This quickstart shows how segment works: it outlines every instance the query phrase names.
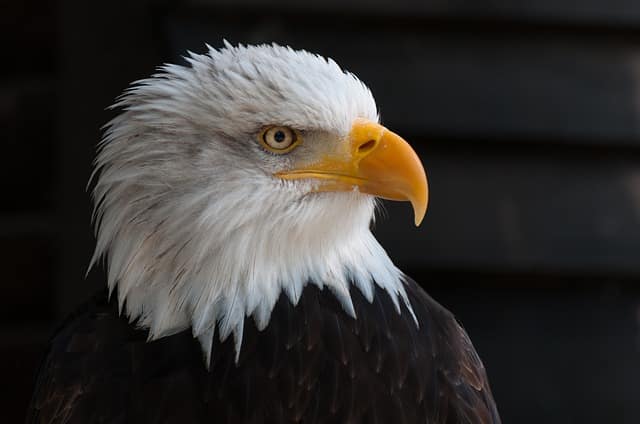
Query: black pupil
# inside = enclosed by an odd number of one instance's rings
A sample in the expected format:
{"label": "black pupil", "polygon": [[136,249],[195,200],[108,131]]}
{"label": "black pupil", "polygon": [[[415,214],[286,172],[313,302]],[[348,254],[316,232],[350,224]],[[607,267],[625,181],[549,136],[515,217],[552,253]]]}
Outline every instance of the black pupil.
{"label": "black pupil", "polygon": [[277,143],[281,143],[285,140],[286,136],[286,135],[283,130],[278,130],[274,135],[274,139]]}

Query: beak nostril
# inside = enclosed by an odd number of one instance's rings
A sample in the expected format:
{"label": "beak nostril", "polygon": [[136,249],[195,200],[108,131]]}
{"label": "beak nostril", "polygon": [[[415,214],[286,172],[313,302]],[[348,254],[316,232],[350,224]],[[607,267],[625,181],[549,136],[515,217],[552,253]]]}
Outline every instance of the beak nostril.
{"label": "beak nostril", "polygon": [[358,147],[358,153],[362,154],[367,153],[373,149],[376,145],[376,141],[372,139],[371,139]]}

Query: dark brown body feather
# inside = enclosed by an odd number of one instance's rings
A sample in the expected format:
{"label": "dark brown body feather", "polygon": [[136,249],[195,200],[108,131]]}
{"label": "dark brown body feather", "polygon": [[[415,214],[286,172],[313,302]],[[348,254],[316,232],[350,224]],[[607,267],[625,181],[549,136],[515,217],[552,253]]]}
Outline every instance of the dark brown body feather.
{"label": "dark brown body feather", "polygon": [[356,321],[347,315],[330,292],[308,284],[295,308],[283,295],[278,302],[267,328],[259,333],[251,319],[246,320],[241,354],[237,366],[231,337],[224,344],[215,340],[210,371],[205,368],[198,343],[186,332],[147,343],[147,331],[137,330],[124,318],[118,317],[116,307],[100,301],[92,302],[68,322],[54,338],[40,373],[28,417],[28,423],[256,423],[460,423],[500,423],[483,366],[466,334],[450,313],[434,301],[412,281],[407,281],[407,292],[420,326],[416,326],[410,313],[405,308],[398,314],[389,296],[382,289],[377,290],[373,303],[369,303],[356,288],[351,291],[357,317]]}

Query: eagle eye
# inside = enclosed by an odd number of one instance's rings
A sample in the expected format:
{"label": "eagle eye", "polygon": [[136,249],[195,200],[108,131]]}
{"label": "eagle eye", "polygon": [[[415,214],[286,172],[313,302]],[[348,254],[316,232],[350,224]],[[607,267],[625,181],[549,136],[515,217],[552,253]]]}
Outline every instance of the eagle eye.
{"label": "eagle eye", "polygon": [[273,153],[280,154],[288,153],[290,151],[298,145],[301,139],[297,131],[285,126],[270,126],[263,129],[259,134],[258,139],[264,148]]}

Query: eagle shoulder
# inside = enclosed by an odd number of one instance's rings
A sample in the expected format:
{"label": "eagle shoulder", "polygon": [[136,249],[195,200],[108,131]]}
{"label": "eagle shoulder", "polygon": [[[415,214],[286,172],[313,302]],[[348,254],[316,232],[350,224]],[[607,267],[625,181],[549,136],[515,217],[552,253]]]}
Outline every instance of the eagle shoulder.
{"label": "eagle shoulder", "polygon": [[501,422],[490,387],[485,368],[467,333],[453,314],[433,299],[411,279],[407,279],[406,284],[407,293],[421,328],[418,333],[424,337],[422,345],[425,353],[433,357],[432,366],[435,377],[432,381],[432,392],[437,398],[434,421],[440,423],[484,423],[496,424]]}
{"label": "eagle shoulder", "polygon": [[[152,422],[172,423],[199,422],[195,415],[201,410],[193,370],[202,368],[198,347],[189,334],[156,342],[147,343],[147,332],[137,329],[124,318],[118,315],[117,306],[107,303],[106,296],[98,295],[84,305],[63,323],[50,341],[49,348],[40,367],[26,421],[29,424],[46,424]],[[175,357],[181,357],[184,361],[176,361]]]}

